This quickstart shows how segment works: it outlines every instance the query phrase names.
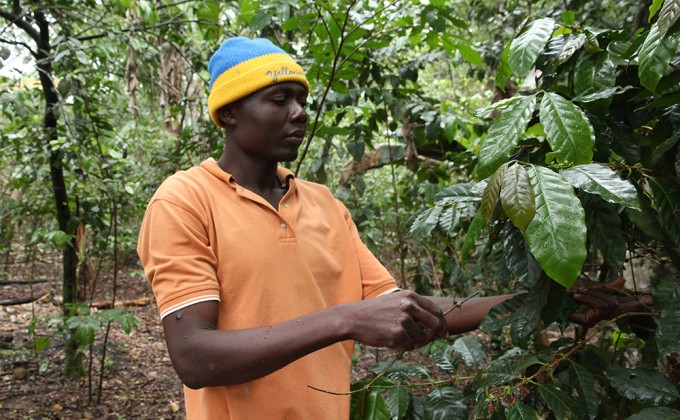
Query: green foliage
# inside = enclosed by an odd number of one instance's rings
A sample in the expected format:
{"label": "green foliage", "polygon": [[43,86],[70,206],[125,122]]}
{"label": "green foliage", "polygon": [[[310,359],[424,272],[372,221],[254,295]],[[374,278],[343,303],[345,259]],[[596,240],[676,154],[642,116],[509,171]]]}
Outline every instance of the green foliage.
{"label": "green foliage", "polygon": [[[135,262],[136,230],[148,200],[163,177],[220,152],[222,137],[204,113],[207,90],[207,57],[227,35],[265,36],[276,40],[302,63],[311,82],[309,140],[294,167],[301,177],[329,184],[351,210],[367,244],[395,273],[402,285],[433,294],[499,293],[522,288],[527,292],[494,308],[482,324],[487,338],[457,337],[430,347],[436,370],[397,363],[367,390],[365,381],[353,385],[352,415],[356,418],[545,418],[677,415],[677,407],[648,407],[653,404],[674,404],[664,361],[678,352],[678,271],[680,267],[680,96],[679,77],[680,2],[656,0],[639,10],[639,1],[572,2],[568,11],[555,2],[532,3],[530,11],[517,2],[463,1],[331,2],[194,1],[167,3],[118,0],[100,3],[82,1],[24,5],[22,16],[33,25],[37,10],[47,14],[52,32],[50,57],[58,96],[56,137],[47,139],[42,129],[45,106],[43,93],[30,87],[39,73],[26,74],[24,81],[2,77],[0,98],[2,183],[0,252],[11,257],[11,242],[23,243],[28,250],[66,248],[79,239],[75,228],[82,225],[89,239],[76,246],[79,270],[94,260],[113,268],[119,260]],[[577,308],[564,291],[578,278],[604,279],[620,274],[636,260],[659,261],[650,272],[656,300],[655,317],[645,337],[626,319],[595,327],[602,345],[590,347],[581,335],[555,332],[570,325],[565,314]],[[116,321],[127,332],[135,322],[126,313],[84,311],[51,320],[82,347],[93,345],[105,325]],[[60,159],[71,217],[65,227],[56,221],[50,164],[55,155]],[[4,32],[0,59],[7,60],[8,52],[30,56],[16,28]],[[643,351],[641,366],[627,366],[622,353]],[[619,336],[633,337],[609,348],[613,328]],[[35,339],[38,351],[50,344],[52,335]],[[86,296],[96,288],[96,280],[80,285]],[[474,381],[457,380],[460,372]]]}

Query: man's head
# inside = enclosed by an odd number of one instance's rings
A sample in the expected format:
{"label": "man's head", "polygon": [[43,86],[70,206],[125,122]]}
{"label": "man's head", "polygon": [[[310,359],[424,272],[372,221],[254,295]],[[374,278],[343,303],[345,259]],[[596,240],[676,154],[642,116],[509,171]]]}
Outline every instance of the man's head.
{"label": "man's head", "polygon": [[243,37],[236,37],[225,41],[210,59],[208,67],[211,76],[210,85],[210,94],[208,100],[208,108],[212,119],[218,126],[223,127],[217,113],[220,108],[265,87],[276,83],[292,81],[301,83],[309,93],[310,88],[303,69],[294,61],[290,55],[266,39],[251,39]]}

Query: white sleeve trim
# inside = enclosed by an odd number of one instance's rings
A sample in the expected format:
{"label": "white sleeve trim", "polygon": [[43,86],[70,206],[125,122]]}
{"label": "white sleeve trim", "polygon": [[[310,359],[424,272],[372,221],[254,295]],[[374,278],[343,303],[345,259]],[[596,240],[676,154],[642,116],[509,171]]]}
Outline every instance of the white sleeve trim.
{"label": "white sleeve trim", "polygon": [[379,294],[378,296],[380,296],[395,292],[403,290],[401,288],[395,287],[390,289],[389,289]]}
{"label": "white sleeve trim", "polygon": [[198,303],[209,301],[220,301],[219,295],[205,295],[190,299],[174,305],[168,308],[161,312],[160,316],[161,320],[168,315],[179,310]]}

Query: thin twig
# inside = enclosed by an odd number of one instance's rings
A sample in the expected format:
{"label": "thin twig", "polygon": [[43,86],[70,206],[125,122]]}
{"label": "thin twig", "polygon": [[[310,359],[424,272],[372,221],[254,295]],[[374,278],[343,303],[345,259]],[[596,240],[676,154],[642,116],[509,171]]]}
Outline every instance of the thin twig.
{"label": "thin twig", "polygon": [[[337,395],[341,396],[348,395],[365,391],[371,388],[375,382],[386,374],[394,365],[397,361],[401,360],[406,351],[402,351],[389,362],[387,364],[373,379],[361,388],[345,392],[336,392],[318,388],[308,384],[307,386],[312,389],[321,392],[333,395]],[[456,302],[454,297],[454,302],[451,308],[444,312],[444,316],[446,315],[455,309],[462,306],[466,302],[481,293],[478,291],[459,302]]]}

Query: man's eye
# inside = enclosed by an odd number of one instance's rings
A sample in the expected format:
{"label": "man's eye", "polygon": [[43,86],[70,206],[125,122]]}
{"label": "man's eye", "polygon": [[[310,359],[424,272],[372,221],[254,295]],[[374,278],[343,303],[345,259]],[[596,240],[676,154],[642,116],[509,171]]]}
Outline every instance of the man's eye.
{"label": "man's eye", "polygon": [[271,100],[278,105],[284,105],[286,103],[286,99],[284,98],[275,98]]}

